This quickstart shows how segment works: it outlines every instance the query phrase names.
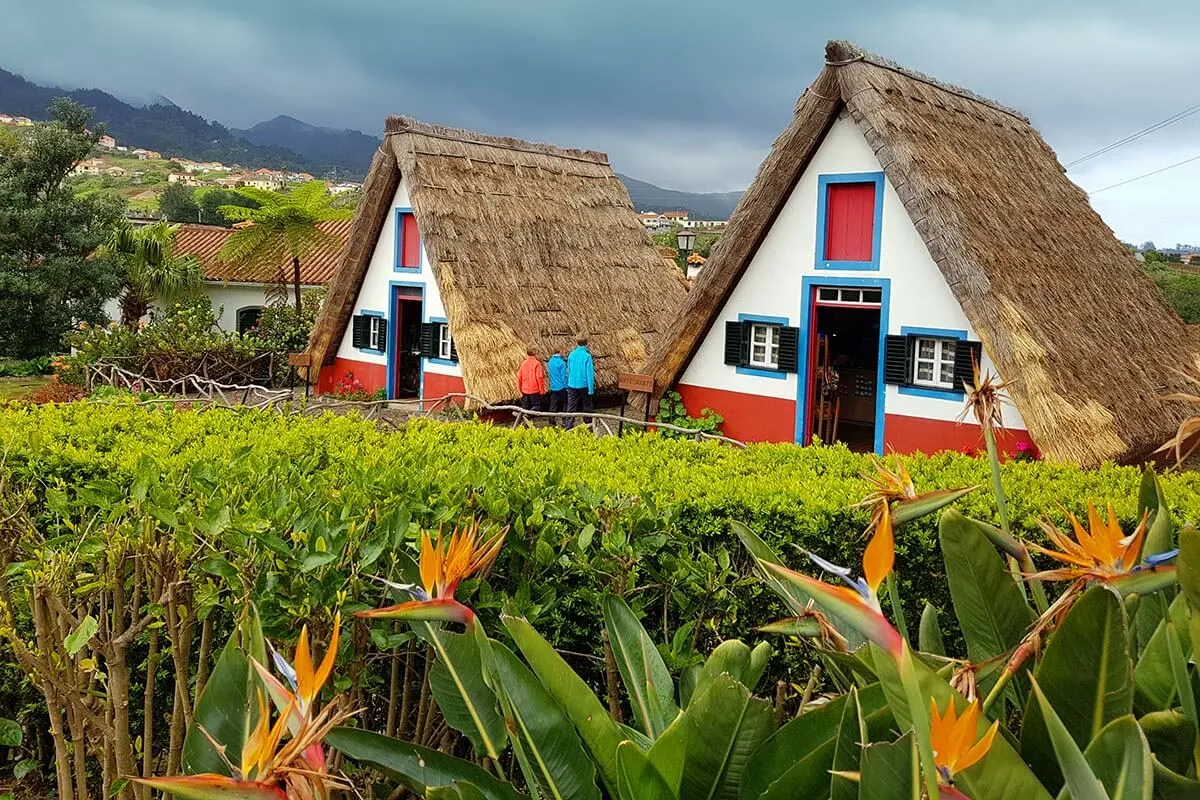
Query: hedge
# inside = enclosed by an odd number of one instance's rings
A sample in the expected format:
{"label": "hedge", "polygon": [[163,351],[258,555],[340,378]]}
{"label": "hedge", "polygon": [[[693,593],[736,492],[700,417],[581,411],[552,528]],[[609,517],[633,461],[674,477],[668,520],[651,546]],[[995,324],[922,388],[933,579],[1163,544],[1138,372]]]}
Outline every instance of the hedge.
{"label": "hedge", "polygon": [[[778,612],[757,585],[727,523],[742,520],[779,548],[787,562],[809,570],[801,548],[853,565],[859,557],[867,514],[854,506],[868,491],[869,458],[842,449],[760,444],[743,450],[645,435],[597,439],[582,433],[417,421],[389,433],[353,416],[300,417],[249,411],[180,411],[86,404],[0,408],[0,452],[9,487],[33,487],[48,534],[87,526],[90,520],[150,519],[161,530],[190,538],[203,600],[213,606],[247,578],[283,636],[295,620],[351,596],[374,603],[368,575],[383,569],[383,554],[420,527],[433,528],[472,516],[512,528],[509,546],[478,603],[485,611],[513,601],[563,647],[592,651],[595,646],[598,591],[617,590],[653,613],[665,638],[689,621],[702,621],[712,634],[741,633]],[[1134,522],[1139,471],[1111,465],[1088,471],[1049,462],[1021,462],[1004,467],[1014,527],[1036,538],[1038,516],[1081,511],[1088,500],[1114,504],[1122,521]],[[911,620],[926,600],[949,608],[932,519],[902,528],[897,540],[897,567]],[[995,516],[984,461],[958,453],[905,458],[919,491],[978,484],[981,488],[958,503],[961,511],[987,520]],[[1165,476],[1166,491],[1181,522],[1200,520],[1200,477],[1190,472]]]}

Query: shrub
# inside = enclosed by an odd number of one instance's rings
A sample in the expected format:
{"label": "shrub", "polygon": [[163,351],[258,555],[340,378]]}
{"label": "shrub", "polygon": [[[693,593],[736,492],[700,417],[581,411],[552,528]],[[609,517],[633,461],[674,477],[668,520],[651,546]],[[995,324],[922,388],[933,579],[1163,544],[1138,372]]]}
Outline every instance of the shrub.
{"label": "shrub", "polygon": [[[699,417],[690,417],[681,396],[677,391],[668,391],[660,400],[656,421],[711,434],[720,434],[724,417],[709,408],[703,408]],[[679,438],[687,435],[677,431],[661,430],[662,435],[668,438]]]}
{"label": "shrub", "polygon": [[52,373],[52,360],[50,356],[42,356],[24,361],[0,362],[0,377],[34,377]]}

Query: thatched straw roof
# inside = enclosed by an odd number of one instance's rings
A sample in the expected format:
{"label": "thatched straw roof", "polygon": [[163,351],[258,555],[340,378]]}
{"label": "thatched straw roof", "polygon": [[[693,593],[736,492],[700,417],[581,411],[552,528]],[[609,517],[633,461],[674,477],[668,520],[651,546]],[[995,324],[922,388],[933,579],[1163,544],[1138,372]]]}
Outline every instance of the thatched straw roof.
{"label": "thatched straw roof", "polygon": [[677,380],[757,250],[830,126],[845,111],[865,136],[971,324],[1011,389],[1011,396],[1043,454],[1089,465],[1105,459],[1136,460],[1170,436],[1185,409],[1159,398],[1186,382],[1175,370],[1198,372],[1197,351],[1185,326],[1090,205],[1086,194],[1067,178],[1054,153],[1024,116],[985,98],[900,67],[845,42],[829,42],[823,71],[799,99],[793,120],[779,136],[693,288],[683,311],[647,364],[661,390]]}
{"label": "thatched straw roof", "polygon": [[330,363],[352,314],[357,293],[403,174],[416,220],[455,338],[467,392],[496,403],[518,397],[515,374],[530,344],[543,358],[581,332],[587,334],[595,361],[597,390],[614,388],[618,372],[642,369],[649,349],[685,300],[687,284],[680,271],[662,260],[636,215],[627,191],[614,173],[605,155],[427,125],[404,117],[388,117],[384,144],[375,155],[352,228],[350,243],[308,347],[314,364]]}

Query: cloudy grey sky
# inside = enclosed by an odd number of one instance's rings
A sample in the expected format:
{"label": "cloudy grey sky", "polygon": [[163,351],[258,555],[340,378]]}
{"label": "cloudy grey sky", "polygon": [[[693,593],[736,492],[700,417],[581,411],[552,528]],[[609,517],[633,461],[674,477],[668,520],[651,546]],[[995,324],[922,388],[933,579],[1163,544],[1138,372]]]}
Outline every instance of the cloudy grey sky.
{"label": "cloudy grey sky", "polygon": [[[1029,115],[1065,163],[1200,102],[1200,10],[1192,0],[845,0],[835,3],[800,0],[371,0],[107,0],[0,0],[0,65],[39,82],[102,88],[127,98],[164,94],[185,108],[239,128],[285,113],[315,124],[378,132],[387,113],[403,113],[435,122],[607,151],[619,171],[664,186],[698,192],[743,189],[790,114],[795,99],[822,66],[824,40],[845,37],[895,60],[1002,101]],[[1200,165],[1200,160],[1093,196],[1094,204],[1122,239],[1200,242]],[[1078,184],[1093,191],[1200,154],[1200,113],[1070,172]]]}

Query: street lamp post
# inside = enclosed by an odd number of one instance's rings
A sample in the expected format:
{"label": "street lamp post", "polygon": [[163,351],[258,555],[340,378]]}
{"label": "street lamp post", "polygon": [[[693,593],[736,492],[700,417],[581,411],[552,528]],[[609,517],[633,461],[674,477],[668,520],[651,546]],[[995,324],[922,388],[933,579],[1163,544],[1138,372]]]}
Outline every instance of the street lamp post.
{"label": "street lamp post", "polygon": [[677,244],[681,255],[681,259],[684,265],[683,269],[686,271],[687,258],[692,250],[695,243],[696,235],[694,231],[688,228],[681,228],[677,233]]}

